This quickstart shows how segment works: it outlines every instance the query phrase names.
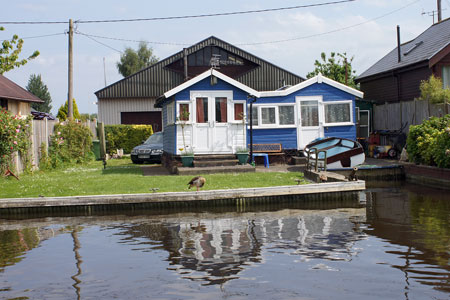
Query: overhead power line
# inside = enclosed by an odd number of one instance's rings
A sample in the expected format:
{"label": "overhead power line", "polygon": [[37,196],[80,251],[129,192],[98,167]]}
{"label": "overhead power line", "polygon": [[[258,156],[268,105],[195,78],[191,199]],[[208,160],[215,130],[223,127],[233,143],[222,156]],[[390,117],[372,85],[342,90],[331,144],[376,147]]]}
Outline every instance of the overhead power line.
{"label": "overhead power line", "polygon": [[[299,9],[317,7],[340,4],[344,3],[353,2],[357,0],[341,0],[339,1],[332,1],[313,4],[308,4],[295,6],[274,8],[255,10],[240,11],[208,14],[192,15],[177,16],[159,17],[145,18],[123,19],[90,20],[82,20],[74,21],[74,23],[82,24],[91,23],[107,23],[130,22],[153,21],[174,20],[196,18],[214,17],[223,16],[241,15],[244,14],[261,13],[278,11]],[[69,21],[0,21],[0,24],[25,25],[34,25],[57,24],[67,24]]]}
{"label": "overhead power line", "polygon": [[[337,32],[345,30],[366,24],[373,21],[380,19],[393,14],[410,6],[420,1],[421,0],[416,0],[406,5],[382,15],[373,18],[365,21],[348,26],[339,28],[329,31],[303,36],[286,39],[270,41],[257,42],[245,43],[232,43],[237,46],[269,44],[286,42],[310,38],[320,36]],[[117,41],[134,42],[138,43],[143,42],[149,44],[174,45],[185,46],[189,46],[193,43],[169,42],[151,41],[128,39],[95,35],[93,35],[77,31],[76,33],[89,37],[94,38],[113,40]]]}
{"label": "overhead power line", "polygon": [[[31,39],[47,37],[60,35],[64,35],[67,33],[52,33],[54,34],[49,34],[36,36],[22,37],[19,38],[24,40],[28,39]],[[1,42],[5,41],[9,41],[11,39],[6,39]]]}
{"label": "overhead power line", "polygon": [[418,2],[420,2],[420,0],[416,0],[408,4],[397,9],[387,13],[371,19],[358,23],[352,25],[339,28],[329,31],[310,35],[279,40],[260,42],[249,43],[245,43],[235,44],[240,46],[245,45],[255,45],[268,44],[286,42],[295,40],[299,40],[309,38],[320,36],[345,30],[363,25],[371,22],[385,17],[391,15],[412,5]]}
{"label": "overhead power line", "polygon": [[301,5],[288,7],[253,10],[243,11],[229,12],[208,14],[192,15],[179,16],[161,17],[148,18],[130,19],[104,20],[89,20],[84,21],[82,20],[76,22],[78,23],[102,23],[125,22],[153,21],[185,19],[192,18],[214,17],[223,16],[240,15],[245,14],[260,13],[277,11],[298,9],[315,7],[331,5],[339,4],[356,1],[357,0],[342,0],[340,1],[326,2],[314,4]]}
{"label": "overhead power line", "polygon": [[0,24],[17,25],[41,25],[58,24],[67,24],[70,22],[66,21],[0,21]]}
{"label": "overhead power line", "polygon": [[187,46],[192,45],[191,43],[171,42],[166,42],[150,41],[140,40],[128,39],[112,37],[102,36],[85,33],[78,31],[75,33],[85,36],[93,38],[96,38],[105,39],[118,41],[133,42],[139,43],[143,42],[149,44],[153,44],[170,45],[183,46]]}
{"label": "overhead power line", "polygon": [[97,40],[92,36],[85,34],[82,33],[78,31],[75,31],[75,33],[79,34],[86,37],[87,38],[88,38],[99,44],[100,44],[110,49],[122,54],[122,51],[121,51],[110,46]]}

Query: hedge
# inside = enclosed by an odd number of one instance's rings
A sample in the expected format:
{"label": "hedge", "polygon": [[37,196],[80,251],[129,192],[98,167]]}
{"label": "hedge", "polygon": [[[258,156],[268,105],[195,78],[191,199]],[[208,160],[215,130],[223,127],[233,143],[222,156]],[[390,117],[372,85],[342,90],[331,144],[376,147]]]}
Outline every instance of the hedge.
{"label": "hedge", "polygon": [[429,165],[434,165],[443,168],[450,168],[450,115],[439,118],[433,117],[419,125],[411,126],[408,136],[407,143],[407,149],[409,160],[413,162]]}
{"label": "hedge", "polygon": [[106,149],[108,153],[112,154],[118,149],[123,149],[124,153],[129,154],[134,147],[141,144],[146,139],[153,134],[153,130],[151,125],[105,125]]}
{"label": "hedge", "polygon": [[[68,121],[55,125],[53,134],[51,135],[48,155],[42,154],[40,161],[40,169],[50,169],[69,166],[86,162],[93,159],[92,146],[92,134],[89,128],[79,123],[72,121]],[[45,146],[41,145],[41,151],[45,150]]]}

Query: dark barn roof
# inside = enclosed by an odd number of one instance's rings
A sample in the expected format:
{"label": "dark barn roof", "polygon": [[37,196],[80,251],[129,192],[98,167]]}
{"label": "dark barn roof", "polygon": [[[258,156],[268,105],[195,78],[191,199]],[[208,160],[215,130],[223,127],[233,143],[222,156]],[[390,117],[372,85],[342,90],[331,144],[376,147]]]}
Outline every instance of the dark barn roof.
{"label": "dark barn roof", "polygon": [[12,81],[0,74],[0,98],[4,99],[31,102],[44,102],[41,99],[24,89]]}
{"label": "dark barn roof", "polygon": [[[210,68],[209,62],[212,55],[216,54],[220,55],[220,60],[225,61],[225,65],[221,65],[219,70],[234,79],[258,91],[275,90],[285,85],[294,85],[303,81],[303,78],[288,71],[274,65],[243,50],[221,40],[212,36],[190,47],[185,49],[188,57],[188,74],[190,79]],[[143,98],[156,98],[160,96],[165,92],[185,82],[183,56],[183,50],[157,63],[108,86],[96,92],[95,93],[98,99]]]}
{"label": "dark barn roof", "polygon": [[52,120],[56,120],[56,118],[50,113],[36,111],[35,109],[31,108],[31,115],[32,115],[34,120],[41,120],[45,119]]}
{"label": "dark barn roof", "polygon": [[446,47],[450,45],[450,18],[449,18],[431,26],[421,34],[414,39],[400,46],[401,57],[401,61],[398,63],[398,46],[356,78],[358,80],[397,69],[413,65],[421,62],[428,61]]}

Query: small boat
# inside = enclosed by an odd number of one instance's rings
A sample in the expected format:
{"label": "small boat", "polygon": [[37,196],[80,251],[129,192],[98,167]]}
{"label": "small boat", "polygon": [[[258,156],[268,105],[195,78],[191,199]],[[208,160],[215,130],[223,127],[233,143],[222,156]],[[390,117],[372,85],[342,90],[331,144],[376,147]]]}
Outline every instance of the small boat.
{"label": "small boat", "polygon": [[[305,147],[304,152],[305,156],[308,158],[308,166],[317,166],[317,168],[332,169],[352,168],[363,163],[365,159],[364,150],[360,143],[349,139],[336,137],[329,137],[325,138],[319,138],[314,140]],[[326,157],[326,164],[324,163]]]}

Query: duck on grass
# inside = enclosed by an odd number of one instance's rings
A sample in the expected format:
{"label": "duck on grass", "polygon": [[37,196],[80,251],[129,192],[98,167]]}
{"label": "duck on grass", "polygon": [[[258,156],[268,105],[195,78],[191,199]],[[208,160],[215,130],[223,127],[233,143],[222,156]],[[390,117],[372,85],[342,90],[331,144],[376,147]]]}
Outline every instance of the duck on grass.
{"label": "duck on grass", "polygon": [[206,180],[205,178],[201,176],[197,176],[197,177],[192,178],[190,182],[188,183],[189,187],[187,188],[191,189],[189,188],[196,186],[198,192],[199,190],[199,188],[203,187],[206,182]]}

